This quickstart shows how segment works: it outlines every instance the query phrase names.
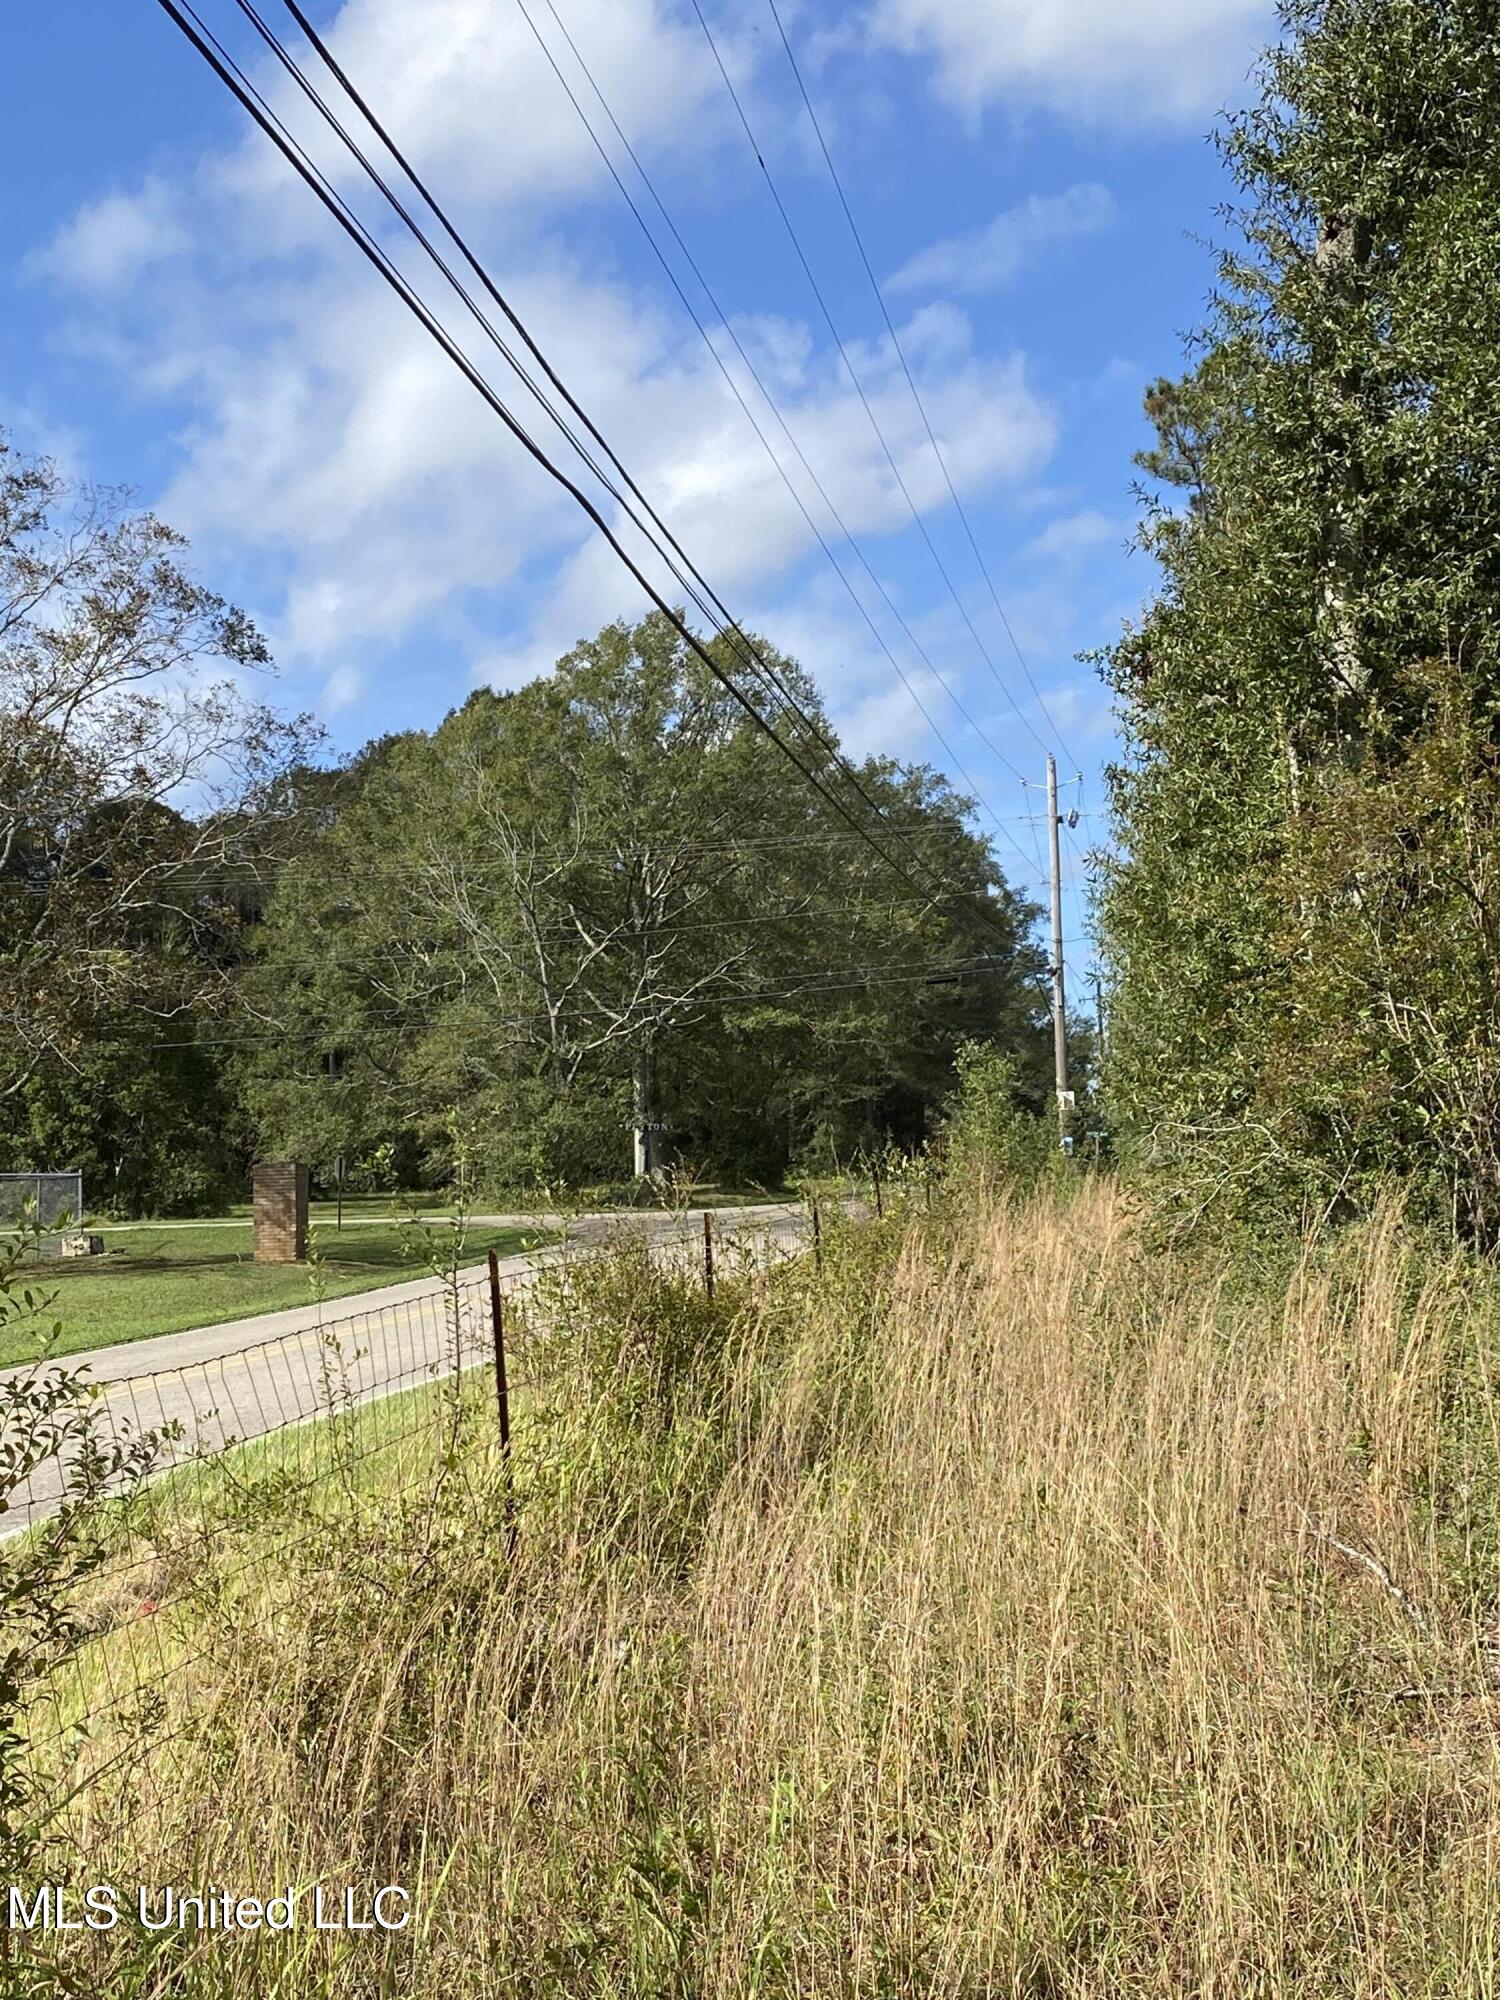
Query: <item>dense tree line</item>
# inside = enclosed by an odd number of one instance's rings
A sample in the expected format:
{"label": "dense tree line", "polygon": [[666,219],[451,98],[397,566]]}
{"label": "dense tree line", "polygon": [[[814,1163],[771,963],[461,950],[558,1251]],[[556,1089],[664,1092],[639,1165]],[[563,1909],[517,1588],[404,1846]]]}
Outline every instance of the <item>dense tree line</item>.
{"label": "dense tree line", "polygon": [[1147,402],[1159,442],[1142,460],[1154,486],[1143,537],[1162,568],[1160,596],[1110,660],[1127,727],[1127,755],[1113,781],[1122,855],[1107,874],[1105,913],[1114,984],[1112,1107],[1134,1162],[1182,1218],[1280,1220],[1355,1211],[1395,1178],[1419,1208],[1485,1244],[1500,1238],[1500,897],[1496,717],[1500,669],[1500,72],[1493,7],[1465,0],[1284,0],[1281,41],[1265,60],[1259,101],[1226,131],[1225,157],[1242,199],[1213,314],[1184,379],[1156,384]]}
{"label": "dense tree line", "polygon": [[[282,722],[240,689],[269,662],[250,623],[190,578],[177,537],[114,493],[82,489],[0,447],[0,1167],[82,1166],[90,1204],[139,1213],[207,1208],[240,1191],[252,1156],[296,1154],[328,1177],[340,1155],[363,1183],[443,1182],[460,1158],[488,1185],[624,1181],[671,1165],[757,1182],[889,1142],[915,1148],[932,1134],[966,1044],[1003,1051],[1018,1101],[1039,1109],[1047,1093],[1045,965],[1031,938],[1036,911],[1010,891],[960,798],[931,770],[866,759],[854,784],[804,729],[827,786],[900,866],[871,851],[827,798],[808,786],[660,617],[610,627],[515,693],[479,692],[432,730],[376,741],[339,768],[319,761],[311,724]],[[778,681],[829,743],[833,731],[805,672],[766,650]]]}
{"label": "dense tree line", "polygon": [[[835,1159],[887,1141],[920,1145],[952,1083],[955,1051],[968,1038],[1002,1041],[1035,1103],[1045,1094],[1044,966],[1029,937],[1034,911],[1009,892],[985,844],[965,828],[963,802],[934,773],[871,759],[859,770],[864,799],[835,779],[867,824],[883,812],[882,846],[908,857],[906,875],[891,869],[797,774],[659,615],[611,627],[560,661],[554,673],[512,693],[479,692],[435,729],[374,746],[360,759],[335,822],[281,877],[245,986],[246,1006],[269,1025],[238,1066],[239,1090],[266,1142],[327,1167],[338,1153],[442,1173],[459,1150],[487,1182],[615,1182],[674,1163],[740,1179],[777,1180],[794,1161]],[[813,685],[794,662],[770,655],[779,680],[830,737]]]}
{"label": "dense tree line", "polygon": [[[608,628],[523,689],[478,693],[448,718],[327,767],[306,724],[285,724],[238,691],[266,660],[250,624],[190,579],[173,535],[111,494],[70,490],[49,467],[0,452],[0,1165],[83,1164],[93,1193],[134,1209],[211,1203],[260,1151],[305,1155],[326,1175],[340,1154],[367,1180],[443,1179],[461,1156],[489,1183],[617,1180],[674,1163],[760,1181],[886,1141],[919,1146],[939,1123],[963,1049],[994,1050],[1023,1108],[1047,1103],[1044,968],[1022,903],[944,780],[930,770],[868,759],[858,771],[913,867],[889,868],[789,768],[660,620]],[[1257,99],[1222,139],[1238,202],[1212,311],[1182,378],[1152,386],[1142,538],[1161,571],[1156,601],[1106,658],[1126,745],[1112,779],[1118,846],[1102,867],[1101,913],[1111,992],[1109,1119],[1124,1163],[1179,1222],[1283,1224],[1362,1211],[1393,1181],[1416,1209],[1488,1248],[1500,1241],[1500,400],[1500,69],[1490,9],[1470,0],[1285,0]],[[826,735],[816,688],[795,662],[773,667]]]}

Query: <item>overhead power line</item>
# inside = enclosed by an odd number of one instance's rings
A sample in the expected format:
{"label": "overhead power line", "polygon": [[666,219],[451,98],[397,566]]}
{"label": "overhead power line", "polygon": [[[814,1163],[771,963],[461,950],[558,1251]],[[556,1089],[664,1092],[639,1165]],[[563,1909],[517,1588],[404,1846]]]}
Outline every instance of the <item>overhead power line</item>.
{"label": "overhead power line", "polygon": [[[289,12],[323,62],[435,218],[492,301],[497,305],[551,384],[602,451],[687,573],[673,568],[679,582],[697,585],[699,609],[721,626],[747,664],[832,756],[838,750],[806,713],[775,667],[738,623],[557,372],[430,189],[318,33],[297,0],[283,0]],[[251,0],[235,0],[285,69],[376,185],[493,340],[494,329],[403,204],[269,28]],[[625,502],[571,432],[565,432],[570,443],[623,507]],[[533,395],[536,387],[517,366]],[[514,368],[517,363],[498,341]]]}
{"label": "overhead power line", "polygon": [[[995,679],[1004,687],[995,664],[968,611],[918,507],[849,353],[798,231],[792,219],[699,0],[692,0],[692,5],[741,126],[843,365],[892,475],[949,596]],[[991,753],[1018,777],[1022,776],[994,745],[946,680],[950,700]]]}
{"label": "overhead power line", "polygon": [[[310,84],[271,30],[250,0],[235,0],[242,14],[250,21],[277,59],[288,72],[324,120],[342,141],[353,156],[433,261],[442,274],[455,289],[478,323],[523,383],[539,406],[554,424],[590,471],[631,520],[633,525],[642,531],[655,553],[662,557],[677,582],[683,585],[689,597],[695,602],[710,624],[721,627],[720,636],[728,638],[731,634],[741,642],[741,649],[750,646],[744,634],[735,627],[726,627],[720,618],[672,559],[653,538],[650,532],[635,514],[624,497],[565,422],[561,419],[543,391],[538,386],[485,315],[406,208],[400,201],[320,95]],[[428,326],[448,349],[451,357],[457,360],[477,386],[481,386],[471,367],[465,366],[467,359],[443,329],[435,314],[430,313],[412,287],[377,244],[367,229],[321,171],[291,136],[284,124],[271,109],[263,97],[243,74],[211,32],[206,29],[192,6],[184,2],[184,11],[197,23],[222,59],[222,66],[218,62],[214,65],[223,76],[225,66],[243,89],[236,88],[234,80],[226,78],[235,93],[273,138],[302,175],[324,199],[326,205],[331,207],[347,229],[366,251],[367,255],[373,254],[372,259],[413,307]],[[775,671],[764,662],[763,656],[756,653],[754,659],[747,661],[758,672],[763,682],[779,695],[782,701],[818,739],[823,748],[828,752],[831,760],[835,762],[879,818],[883,817],[882,809],[868,795],[855,772],[839,754],[836,747],[818,732],[816,727],[797,704]],[[860,828],[858,823],[820,783],[780,740],[759,715],[746,701],[741,691],[725,676],[721,674],[707,655],[702,653],[710,669],[771,737],[781,747],[808,779],[857,831],[865,835],[865,830]],[[631,563],[617,541],[610,535],[612,545],[656,603],[663,610],[679,631],[697,651],[704,652],[694,637],[663,602],[651,589],[636,566]],[[544,358],[517,317],[485,276],[485,283],[534,353],[545,363]],[[424,198],[447,230],[460,245],[469,261],[480,271],[477,262],[429,195],[424,193]],[[402,158],[388,139],[383,139],[404,171],[417,184]],[[306,25],[316,41],[315,33],[289,1],[289,10]],[[360,107],[367,120],[374,125],[373,117],[360,99]],[[578,489],[569,482],[564,480],[568,490],[578,497]],[[591,517],[602,527],[602,518],[593,510]],[[615,464],[619,463],[605,445],[604,448]],[[177,9],[173,6],[167,9],[176,16]],[[597,437],[598,433],[590,426],[592,433]],[[325,51],[325,59],[333,66]],[[482,391],[488,389],[488,385],[484,383]],[[346,89],[353,89],[345,82]],[[343,81],[343,74],[340,70],[339,75]]]}
{"label": "overhead power line", "polygon": [[[421,887],[439,879],[484,884],[498,881],[502,890],[512,871],[506,863],[475,861],[448,864],[445,874],[438,864],[405,862],[372,868],[366,880],[382,884]],[[183,879],[175,885],[186,899],[204,894],[229,896],[271,885],[263,878],[212,875]],[[887,898],[846,905],[854,911],[923,905],[946,914],[947,895],[920,888],[908,897]],[[1004,894],[1014,905],[1037,907],[1022,890],[1046,887],[1041,877],[1032,882],[1008,877]],[[340,907],[361,908],[366,907],[351,893],[337,893]],[[1003,912],[998,903],[991,913],[997,920]],[[833,905],[820,905],[827,914],[834,914]],[[979,896],[976,888],[969,893]]]}
{"label": "overhead power line", "polygon": [[[1075,839],[1071,814],[1063,817],[1061,831],[1064,844],[1071,865],[1073,880],[1065,883],[1079,901],[1082,920],[1088,921],[1087,902],[1090,888],[1088,856]],[[1080,823],[1092,816],[1081,812],[1078,816]],[[1085,939],[1073,941],[1093,945],[1095,940]]]}
{"label": "overhead power line", "polygon": [[[769,738],[805,780],[891,868],[911,879],[907,870],[854,815],[764,717],[731,675],[727,674],[626,549],[593,500],[538,443],[278,117],[186,0],[157,0],[165,12],[373,266],[535,462],[573,499],[652,603],[759,730]],[[567,430],[536,385],[527,383],[539,405],[567,436]],[[860,791],[858,775],[840,758],[840,767]],[[666,556],[639,521],[635,520],[658,555]],[[247,0],[239,1],[248,18],[257,19]],[[951,885],[941,882],[944,895],[953,900]],[[263,22],[259,30],[274,42]]]}
{"label": "overhead power line", "polygon": [[[284,0],[287,11],[400,169],[571,410],[605,454],[678,561],[667,561],[672,573],[711,624],[716,624],[744,661],[850,779],[860,796],[878,815],[881,811],[836,746],[807,713],[778,671],[708,583],[598,429],[568,389],[427,185],[327,46],[297,0]],[[265,22],[252,0],[235,1],[293,80],[382,193],[585,463],[639,528],[643,526],[621,494],[568,427],[562,423],[427,236]],[[900,676],[977,803],[980,792],[904,674]],[[534,35],[536,25],[518,0]],[[937,674],[923,651],[924,662]]]}
{"label": "overhead power line", "polygon": [[[1066,759],[1075,761],[1035,679],[1006,612],[955,483],[868,254],[867,249],[775,0],[767,0],[790,66],[872,290],[952,500],[1002,626],[1031,691]],[[1018,715],[1040,748],[1047,750],[1046,744],[1018,709]],[[1006,686],[986,649],[985,658],[1002,691]]]}
{"label": "overhead power line", "polygon": [[[923,897],[843,911],[815,906],[756,916],[742,916],[679,924],[648,925],[632,930],[599,924],[596,928],[607,933],[610,946],[629,946],[712,932],[739,932],[764,926],[817,921],[832,928],[836,919],[846,918],[857,924],[875,917],[896,915],[903,911],[932,908],[931,898]],[[458,956],[465,940],[394,937],[386,947],[375,951],[345,952],[339,948],[342,933],[337,928],[318,932],[325,949],[302,957],[289,957],[277,952],[269,962],[280,968],[316,969],[327,966],[376,966],[393,969],[402,964],[424,963],[433,958]],[[586,954],[592,947],[577,923],[541,927],[516,934],[509,941],[517,947],[526,947],[536,939],[567,939]],[[374,915],[368,906],[355,905],[356,915]],[[1086,944],[1087,938],[1066,938],[1068,944]],[[1018,935],[1013,948],[1025,949],[1025,939]],[[483,946],[470,954],[482,958]],[[917,931],[908,929],[904,935],[915,936]]]}
{"label": "overhead power line", "polygon": [[[554,860],[595,858],[624,861],[642,856],[719,858],[754,854],[777,849],[811,849],[864,844],[860,833],[798,833],[700,841],[677,841],[668,832],[653,840],[602,841],[540,847],[535,854]],[[197,883],[239,881],[252,886],[266,877],[263,864],[251,861],[236,865],[216,864],[197,874],[190,863],[181,863],[174,872]],[[959,821],[931,819],[889,822],[909,839],[927,836],[953,836],[972,842],[979,838]],[[1010,815],[1012,823],[1046,824],[1044,814]],[[1032,878],[1010,875],[1004,879],[1011,888]],[[505,869],[508,863],[483,863],[484,868]],[[412,869],[420,864],[401,864]]]}
{"label": "overhead power line", "polygon": [[[516,0],[517,7],[714,363],[845,592],[948,759],[977,800],[981,793],[880,629],[804,500],[646,219],[539,28],[527,0]],[[1022,783],[1024,776],[974,725],[881,578],[819,476],[768,383],[758,369],[625,131],[553,0],[545,0],[548,10],[571,54],[738,357],[830,518],[919,660],[985,742],[999,763]],[[998,827],[1002,821],[986,806],[986,816]],[[1038,868],[1043,867],[1039,848],[1034,857]]]}
{"label": "overhead power line", "polygon": [[[516,934],[521,940],[565,938],[587,949],[589,941],[579,923],[626,943],[669,938],[708,931],[729,931],[816,919],[830,925],[839,919],[857,923],[910,910],[933,911],[935,899],[926,894],[891,900],[838,907],[804,901],[796,908],[688,922],[640,923],[633,927],[583,919],[527,927]],[[370,962],[384,962],[394,953],[446,949],[444,941],[395,937],[389,951],[370,955]],[[360,915],[377,914],[368,904],[340,899],[328,914],[351,910]],[[359,962],[358,955],[339,955],[341,963]],[[278,954],[276,963],[292,963]],[[467,871],[457,870],[460,879],[466,879]],[[336,938],[337,928],[323,935]]]}
{"label": "overhead power line", "polygon": [[[891,969],[887,963],[865,967],[831,968],[814,972],[794,984],[693,995],[680,1003],[684,1013],[727,1007],[767,1004],[813,995],[861,991],[873,987],[938,984],[996,973],[1009,969],[1001,963],[971,962]],[[94,1045],[140,1047],[154,1051],[322,1042],[349,1049],[375,1037],[417,1034],[437,1025],[433,1018],[413,1020],[405,1007],[376,1010],[356,1023],[292,1030],[282,1027],[252,1034],[145,1041],[135,1036],[99,1034]],[[489,1025],[499,1028],[521,1028],[550,1021],[543,1011],[503,1016],[486,1016]],[[595,1009],[564,1010],[569,1023],[616,1020],[616,1015]],[[629,1009],[621,1008],[619,1019],[628,1021]],[[374,1025],[377,1019],[389,1019],[389,1026]]]}

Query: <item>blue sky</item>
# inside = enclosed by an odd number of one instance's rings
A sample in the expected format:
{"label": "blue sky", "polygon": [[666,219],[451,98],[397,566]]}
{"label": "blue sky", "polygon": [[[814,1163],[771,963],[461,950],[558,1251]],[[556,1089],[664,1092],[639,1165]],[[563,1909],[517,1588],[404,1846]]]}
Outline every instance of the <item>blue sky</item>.
{"label": "blue sky", "polygon": [[[972,787],[1012,877],[1035,889],[1041,831],[1035,823],[1044,744],[1055,744],[1086,811],[1097,812],[1111,734],[1107,696],[1076,654],[1109,641],[1151,586],[1147,566],[1127,552],[1143,385],[1179,365],[1180,337],[1202,314],[1222,173],[1206,137],[1220,108],[1240,100],[1272,10],[1263,0],[791,0],[780,9],[955,485],[1047,713],[1031,695],[947,491],[811,132],[767,0],[703,0],[704,11],[871,406],[958,595],[951,596],[884,460],[688,1],[525,0],[604,136],[615,143],[557,28],[564,23],[663,199],[729,324],[912,635],[902,629],[827,516],[714,312],[648,208],[714,341],[915,692],[909,692],[821,551],[540,53],[518,0],[314,0],[309,9],[721,596],[812,671],[851,746],[929,759]],[[635,588],[281,166],[151,0],[72,0],[6,12],[0,46],[9,87],[0,143],[0,425],[85,478],[125,483],[191,537],[200,574],[253,612],[273,640],[281,705],[317,711],[340,748],[390,728],[434,722],[478,683],[516,684],[610,617],[642,608]],[[201,13],[285,104],[231,0],[198,0]],[[1067,928],[1084,929],[1076,883]]]}

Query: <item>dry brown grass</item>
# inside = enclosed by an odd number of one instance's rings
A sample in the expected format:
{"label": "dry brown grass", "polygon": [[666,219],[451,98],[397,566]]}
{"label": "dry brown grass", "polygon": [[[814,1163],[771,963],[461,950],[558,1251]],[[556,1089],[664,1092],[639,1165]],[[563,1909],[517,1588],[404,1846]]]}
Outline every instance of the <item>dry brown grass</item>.
{"label": "dry brown grass", "polygon": [[494,1461],[477,1445],[446,1489],[439,1513],[350,1524],[279,1592],[214,1634],[215,1667],[195,1680],[189,1733],[159,1753],[127,1819],[100,1804],[72,1823],[79,1879],[271,1886],[398,1881],[416,1893],[418,1921],[401,1939],[205,1940],[191,1953],[116,1933],[87,1947],[99,1990],[123,1995],[754,1996],[1484,1995],[1496,1991],[1498,1707],[1490,1686],[1498,1482],[1489,1283],[1422,1263],[1391,1218],[1271,1290],[1140,1253],[1119,1197],[1097,1184],[976,1218],[910,1217],[832,1245],[822,1277],[806,1266],[707,1307],[638,1267],[577,1280],[551,1353],[556,1402],[523,1430],[519,1554],[505,1565]]}

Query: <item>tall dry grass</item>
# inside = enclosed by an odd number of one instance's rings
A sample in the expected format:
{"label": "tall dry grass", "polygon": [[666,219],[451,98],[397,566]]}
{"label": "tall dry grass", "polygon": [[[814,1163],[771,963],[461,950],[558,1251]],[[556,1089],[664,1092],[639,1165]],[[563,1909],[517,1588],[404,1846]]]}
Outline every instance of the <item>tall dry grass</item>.
{"label": "tall dry grass", "polygon": [[73,1808],[74,1876],[185,1885],[406,1884],[418,1917],[401,1937],[141,1941],[125,1928],[76,1948],[95,1990],[119,1995],[772,1996],[1489,1995],[1496,1978],[1498,1705],[1491,1679],[1496,1559],[1495,1324],[1487,1284],[1410,1249],[1393,1217],[1269,1286],[1142,1253],[1119,1197],[1099,1184],[978,1215],[909,1216],[832,1241],[821,1273],[805,1263],[766,1286],[724,1284],[713,1308],[631,1260],[568,1281],[545,1344],[550,1394],[519,1434],[519,1546],[507,1562],[494,1456],[477,1441],[434,1500],[347,1520],[279,1589],[220,1618],[179,1727],[133,1792]]}

